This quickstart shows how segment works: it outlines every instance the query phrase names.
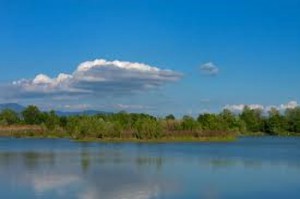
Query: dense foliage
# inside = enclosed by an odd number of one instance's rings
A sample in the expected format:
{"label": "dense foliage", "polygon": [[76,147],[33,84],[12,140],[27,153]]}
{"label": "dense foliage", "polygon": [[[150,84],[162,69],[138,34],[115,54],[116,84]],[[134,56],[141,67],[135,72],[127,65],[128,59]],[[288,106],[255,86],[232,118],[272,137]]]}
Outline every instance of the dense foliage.
{"label": "dense foliage", "polygon": [[114,114],[102,114],[91,116],[84,115],[72,116],[58,116],[54,111],[46,112],[42,112],[35,106],[29,106],[19,114],[12,110],[6,109],[1,111],[0,116],[0,126],[36,126],[40,127],[42,134],[53,134],[64,137],[67,136],[78,139],[85,138],[97,138],[101,139],[106,138],[147,139],[159,139],[165,137],[220,137],[236,135],[260,134],[279,135],[300,135],[300,107],[292,109],[288,109],[283,113],[275,109],[271,109],[267,114],[258,109],[251,109],[247,106],[240,114],[236,114],[226,109],[219,114],[209,113],[200,114],[196,119],[190,116],[184,116],[177,120],[174,115],[170,114],[164,118],[159,118],[146,114],[142,114],[121,112]]}

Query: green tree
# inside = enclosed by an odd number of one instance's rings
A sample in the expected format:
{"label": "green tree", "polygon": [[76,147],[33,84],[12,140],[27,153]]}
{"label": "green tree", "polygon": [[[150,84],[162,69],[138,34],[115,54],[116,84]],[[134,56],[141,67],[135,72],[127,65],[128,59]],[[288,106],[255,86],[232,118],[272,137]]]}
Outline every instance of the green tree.
{"label": "green tree", "polygon": [[222,125],[220,118],[216,114],[204,113],[205,114],[200,114],[197,119],[201,126],[203,130],[208,131],[222,130],[225,128]]}
{"label": "green tree", "polygon": [[219,115],[220,123],[222,123],[222,130],[224,130],[236,132],[240,132],[244,129],[243,128],[242,124],[238,117],[235,116],[230,110],[226,109],[224,109]]}
{"label": "green tree", "polygon": [[0,116],[0,120],[5,124],[10,125],[14,124],[19,123],[20,119],[17,113],[14,111],[10,109],[5,109],[1,111]]}
{"label": "green tree", "polygon": [[134,136],[138,139],[149,139],[158,138],[162,136],[163,135],[162,128],[161,124],[156,120],[152,118],[146,117],[141,117],[135,122],[134,127],[134,132],[135,130]]}
{"label": "green tree", "polygon": [[287,122],[288,126],[287,124],[287,129],[289,132],[296,133],[300,133],[300,107],[297,107],[293,109],[287,109],[285,113],[285,115]]}
{"label": "green tree", "polygon": [[126,111],[122,111],[116,114],[111,115],[109,120],[114,122],[118,122],[118,124],[117,125],[125,130],[128,130],[132,128],[133,124],[133,122],[132,115],[125,112]]}
{"label": "green tree", "polygon": [[34,124],[41,124],[43,120],[43,116],[41,112],[38,107],[31,105],[29,106],[22,111],[22,115],[25,122],[27,124],[33,125]]}
{"label": "green tree", "polygon": [[65,120],[67,120],[65,128],[67,132],[68,135],[74,138],[76,138],[80,136],[80,125],[81,127],[80,123],[81,119],[80,120],[79,116],[70,116]]}
{"label": "green tree", "polygon": [[247,106],[243,109],[243,110],[241,114],[240,115],[240,119],[244,121],[246,126],[247,131],[252,132],[263,132],[264,130],[264,123],[262,117],[262,110],[258,109],[252,109]]}
{"label": "green tree", "polygon": [[59,117],[59,122],[61,127],[65,128],[67,126],[68,118],[66,116],[63,116]]}
{"label": "green tree", "polygon": [[46,127],[50,130],[54,130],[55,128],[56,127],[60,125],[60,118],[56,115],[55,111],[51,110],[50,112],[45,114],[45,122],[44,120]]}
{"label": "green tree", "polygon": [[286,129],[285,128],[287,124],[286,119],[284,116],[282,116],[278,110],[274,108],[273,108],[268,112],[269,116],[265,121],[265,132],[271,135],[276,135],[280,134],[285,133]]}
{"label": "green tree", "polygon": [[175,120],[176,119],[174,115],[172,114],[170,114],[166,116],[165,119],[168,120]]}
{"label": "green tree", "polygon": [[194,131],[201,130],[201,126],[200,125],[193,117],[186,115],[184,116],[183,116],[181,124],[182,130]]}

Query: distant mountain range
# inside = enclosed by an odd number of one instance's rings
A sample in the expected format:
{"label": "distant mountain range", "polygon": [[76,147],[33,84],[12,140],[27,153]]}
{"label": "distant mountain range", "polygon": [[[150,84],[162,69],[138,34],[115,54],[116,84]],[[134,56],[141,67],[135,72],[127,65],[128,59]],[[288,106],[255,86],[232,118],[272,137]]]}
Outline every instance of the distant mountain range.
{"label": "distant mountain range", "polygon": [[[57,115],[61,116],[65,116],[82,115],[88,115],[105,114],[113,114],[110,112],[101,111],[93,110],[73,111],[61,111],[57,110],[59,111],[55,111]],[[1,111],[5,109],[10,109],[19,113],[23,111],[26,107],[23,106],[19,104],[15,103],[3,103],[5,104],[0,104],[0,111]]]}
{"label": "distant mountain range", "polygon": [[0,104],[0,111],[4,110],[5,109],[10,109],[14,111],[19,112],[23,111],[25,107],[16,103],[6,103],[4,104]]}
{"label": "distant mountain range", "polygon": [[69,111],[55,111],[57,115],[62,116],[67,116],[82,115],[90,115],[105,114],[113,114],[110,112],[101,111],[93,110],[84,110],[82,111],[73,111],[75,112]]}

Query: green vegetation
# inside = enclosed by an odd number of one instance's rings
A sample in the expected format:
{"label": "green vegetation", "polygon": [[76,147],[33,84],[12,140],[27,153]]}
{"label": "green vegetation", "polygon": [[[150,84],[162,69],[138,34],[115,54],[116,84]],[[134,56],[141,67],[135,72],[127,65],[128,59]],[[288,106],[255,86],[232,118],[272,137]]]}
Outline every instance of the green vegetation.
{"label": "green vegetation", "polygon": [[46,112],[42,112],[35,106],[29,106],[20,113],[7,109],[1,111],[0,116],[0,135],[23,137],[26,136],[49,137],[67,137],[79,140],[119,141],[219,141],[224,141],[233,140],[235,136],[244,135],[300,135],[300,107],[292,109],[288,109],[283,113],[275,109],[271,109],[268,114],[264,114],[261,110],[247,107],[239,114],[235,114],[228,110],[223,110],[220,114],[208,113],[201,114],[196,118],[189,116],[184,116],[177,120],[174,115],[170,114],[164,118],[159,118],[146,114],[142,114],[121,112],[114,114],[102,114],[91,116],[84,115],[72,116],[58,116],[54,111]]}

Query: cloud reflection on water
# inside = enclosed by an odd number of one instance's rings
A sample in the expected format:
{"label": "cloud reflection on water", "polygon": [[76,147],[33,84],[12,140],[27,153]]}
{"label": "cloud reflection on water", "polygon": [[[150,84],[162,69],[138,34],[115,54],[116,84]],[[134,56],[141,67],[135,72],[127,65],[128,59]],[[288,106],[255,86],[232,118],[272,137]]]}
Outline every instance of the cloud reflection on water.
{"label": "cloud reflection on water", "polygon": [[[168,144],[164,145],[146,144],[142,145],[132,144],[128,145],[116,144],[107,145],[103,144],[86,144],[70,143],[66,141],[56,141],[63,143],[63,147],[54,149],[50,148],[31,148],[26,145],[26,150],[6,150],[0,151],[0,194],[6,198],[18,198],[18,192],[22,191],[22,198],[47,198],[108,199],[120,198],[127,199],[138,199],[201,198],[207,199],[212,198],[241,198],[248,194],[254,196],[263,191],[267,193],[268,199],[281,193],[289,193],[299,187],[300,162],[296,155],[300,153],[295,148],[283,151],[277,144],[272,148],[261,144],[259,150],[252,145],[248,146],[244,143],[240,146],[233,144],[216,144],[212,145],[198,144]],[[300,196],[298,192],[294,191],[294,196]],[[279,192],[274,195],[273,189]],[[39,139],[39,143],[44,141]]]}
{"label": "cloud reflection on water", "polygon": [[148,199],[155,198],[164,190],[171,192],[171,184],[148,174],[144,175],[142,171],[136,170],[137,168],[146,167],[150,168],[151,172],[155,173],[161,163],[161,159],[157,159],[152,157],[139,157],[131,159],[127,159],[119,154],[113,156],[95,153],[90,153],[86,150],[84,153],[64,154],[54,154],[33,152],[15,153],[0,153],[0,163],[6,162],[10,168],[10,172],[4,173],[5,168],[0,167],[0,174],[4,174],[8,179],[17,178],[20,180],[13,182],[15,187],[29,187],[34,193],[35,197],[40,196],[47,198],[47,194],[58,198],[62,198],[95,199],[101,198],[106,199],[120,198],[129,199]]}

